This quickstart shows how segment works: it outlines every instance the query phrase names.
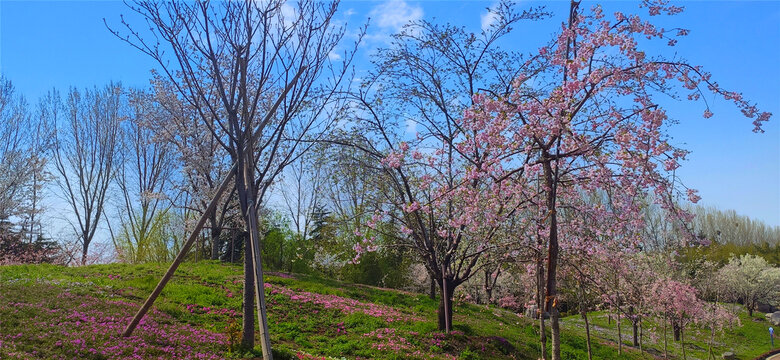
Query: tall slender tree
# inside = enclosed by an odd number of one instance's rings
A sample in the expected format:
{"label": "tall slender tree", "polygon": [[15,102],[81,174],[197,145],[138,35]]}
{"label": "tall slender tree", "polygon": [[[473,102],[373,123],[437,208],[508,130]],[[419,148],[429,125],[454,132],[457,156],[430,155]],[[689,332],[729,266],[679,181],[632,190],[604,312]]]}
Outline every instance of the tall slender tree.
{"label": "tall slender tree", "polygon": [[[264,359],[272,359],[266,316],[258,226],[258,209],[275,177],[309,145],[302,145],[305,138],[326,127],[340,107],[333,102],[347,72],[351,56],[344,56],[338,65],[328,60],[345,32],[332,21],[337,7],[337,2],[300,1],[293,6],[281,0],[261,1],[244,0],[213,3],[204,0],[192,3],[144,1],[136,1],[128,6],[151,24],[150,34],[140,31],[124,21],[128,35],[115,34],[155,60],[164,79],[170,83],[181,99],[189,105],[237,165],[235,187],[241,211],[247,225],[252,251],[247,251],[245,269],[254,269],[245,273],[245,291],[254,291],[258,312],[262,350]],[[254,344],[251,297],[245,296],[243,345],[250,347]],[[272,111],[272,105],[283,89],[290,89],[277,111]]]}
{"label": "tall slender tree", "polygon": [[[51,121],[56,124],[54,154],[54,163],[57,176],[56,181],[76,219],[69,219],[82,246],[81,263],[86,264],[89,247],[98,229],[103,215],[110,183],[116,169],[116,154],[119,138],[119,129],[122,119],[123,105],[122,90],[120,86],[112,83],[102,88],[87,89],[83,91],[71,88],[61,111],[50,113],[54,115],[62,113]],[[55,94],[50,99],[53,103],[52,107],[60,106],[59,96]]]}

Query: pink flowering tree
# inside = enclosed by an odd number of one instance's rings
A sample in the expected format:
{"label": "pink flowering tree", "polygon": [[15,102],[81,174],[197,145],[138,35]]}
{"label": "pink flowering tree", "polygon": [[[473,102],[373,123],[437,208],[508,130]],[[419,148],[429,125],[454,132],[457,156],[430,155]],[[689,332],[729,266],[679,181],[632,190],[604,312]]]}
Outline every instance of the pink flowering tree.
{"label": "pink flowering tree", "polygon": [[632,345],[642,350],[642,320],[651,313],[651,307],[647,300],[650,296],[652,284],[658,276],[652,269],[643,253],[635,253],[619,249],[612,249],[606,256],[599,259],[600,265],[596,267],[601,274],[594,274],[594,285],[602,297],[604,304],[612,309],[617,314],[618,345],[619,353],[622,353],[622,339],[621,320],[625,317],[632,325]]}
{"label": "pink flowering tree", "polygon": [[[591,194],[584,194],[579,197],[567,197],[559,222],[559,234],[561,242],[560,253],[561,262],[560,275],[563,281],[562,290],[575,295],[566,297],[576,299],[580,306],[580,313],[588,327],[587,310],[594,305],[595,297],[601,305],[617,315],[618,351],[622,353],[622,336],[620,324],[622,318],[628,319],[632,323],[633,333],[633,345],[641,347],[641,322],[647,311],[646,296],[649,286],[657,275],[651,271],[645,256],[640,252],[639,229],[631,218],[626,218],[613,205],[610,194],[603,192]],[[587,327],[586,334],[589,343]]]}
{"label": "pink flowering tree", "polygon": [[[443,330],[451,330],[453,297],[456,288],[478,273],[484,273],[484,269],[495,271],[497,264],[506,259],[502,254],[512,248],[500,235],[505,218],[524,205],[524,200],[509,183],[497,183],[476,169],[486,166],[485,159],[481,157],[469,158],[459,155],[449,143],[433,137],[414,141],[414,148],[409,142],[387,143],[390,152],[386,155],[376,151],[376,157],[381,159],[383,181],[386,185],[380,192],[376,210],[372,218],[364,223],[362,228],[354,233],[363,239],[353,247],[355,254],[354,262],[358,262],[362,253],[376,250],[376,235],[395,238],[395,245],[411,248],[419,258],[431,277],[436,281],[442,295],[439,312],[439,327]],[[383,223],[396,224],[396,233],[384,233]],[[380,132],[382,131],[381,123],[375,122]]]}
{"label": "pink flowering tree", "polygon": [[698,318],[706,314],[703,308],[705,303],[699,299],[695,288],[687,284],[673,280],[667,279],[659,279],[652,286],[648,301],[651,305],[655,313],[660,317],[664,319],[664,350],[666,355],[667,350],[666,331],[668,322],[671,322],[679,331],[683,358],[685,358],[684,329],[686,325],[694,321],[698,321]]}
{"label": "pink flowering tree", "polygon": [[463,117],[464,110],[472,105],[476,89],[489,87],[507,89],[518,68],[522,66],[519,55],[500,50],[496,43],[519,20],[532,20],[547,15],[536,9],[517,13],[509,4],[500,3],[493,11],[497,21],[479,34],[467,33],[464,28],[421,21],[408,25],[402,33],[396,35],[392,46],[379,52],[375,59],[378,68],[353,93],[352,135],[334,141],[360,150],[369,157],[359,166],[377,170],[377,179],[366,179],[370,187],[377,190],[373,217],[358,232],[364,237],[354,248],[358,262],[360,253],[376,246],[372,233],[383,229],[378,223],[395,223],[397,231],[383,236],[395,238],[394,245],[412,249],[440,290],[439,329],[448,330],[452,324],[452,297],[456,288],[478,273],[493,275],[498,262],[508,259],[501,254],[511,249],[500,236],[505,220],[524,205],[522,181],[503,181],[517,174],[507,173],[500,164],[511,155],[504,146],[499,123],[495,122],[488,128],[479,124],[480,119]]}
{"label": "pink flowering tree", "polygon": [[[695,190],[675,186],[673,173],[688,152],[672,145],[666,131],[669,120],[658,99],[670,95],[696,100],[706,92],[713,93],[735,104],[746,117],[753,120],[753,131],[762,132],[761,126],[772,114],[759,111],[756,105],[745,100],[741,94],[723,89],[700,67],[676,60],[653,57],[641,49],[640,41],[660,41],[672,47],[688,31],[681,29],[668,30],[658,27],[638,16],[617,12],[608,17],[597,5],[588,12],[581,10],[578,2],[572,2],[568,20],[552,43],[540,49],[537,56],[528,61],[524,69],[535,70],[517,75],[510,94],[477,94],[474,100],[475,105],[464,116],[471,121],[495,128],[496,124],[508,124],[498,128],[507,146],[519,156],[504,161],[504,168],[524,166],[521,182],[529,184],[539,192],[536,215],[547,247],[545,270],[545,310],[551,314],[553,359],[560,359],[559,315],[556,307],[558,294],[557,283],[562,241],[574,240],[562,237],[563,219],[559,212],[583,192],[608,194],[610,212],[621,217],[618,227],[636,229],[642,228],[641,200],[652,194],[661,207],[676,220],[690,221],[690,215],[676,207],[674,200],[681,194],[692,202],[699,200]],[[664,2],[643,2],[650,16],[679,13],[682,9]],[[703,117],[713,115],[704,104]],[[611,229],[600,229],[609,234]]]}

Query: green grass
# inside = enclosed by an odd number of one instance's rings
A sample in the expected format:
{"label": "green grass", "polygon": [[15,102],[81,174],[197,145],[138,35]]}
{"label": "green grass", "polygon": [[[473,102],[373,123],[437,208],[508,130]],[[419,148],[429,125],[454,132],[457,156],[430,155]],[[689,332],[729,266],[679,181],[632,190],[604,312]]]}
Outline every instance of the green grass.
{"label": "green grass", "polygon": [[[539,355],[537,324],[510,312],[492,307],[463,304],[454,307],[454,332],[446,335],[438,331],[436,325],[437,302],[424,295],[343,283],[309,276],[285,277],[266,275],[269,325],[273,344],[278,359],[293,358],[306,354],[342,359],[536,359]],[[113,358],[99,353],[104,343],[125,346],[118,337],[119,331],[156,284],[165,269],[165,265],[153,264],[135,265],[112,264],[69,268],[48,265],[0,266],[0,358],[22,359],[33,358]],[[150,318],[158,328],[148,327],[146,332],[200,331],[223,340],[204,343],[190,340],[196,335],[181,336],[174,342],[136,330],[146,346],[144,358],[177,358],[169,355],[171,348],[186,346],[218,358],[253,357],[259,350],[241,351],[235,346],[240,335],[242,287],[242,267],[214,262],[184,263],[155,304],[155,309]],[[595,359],[644,359],[653,357],[626,346],[620,357],[603,314],[593,313]],[[112,321],[109,331],[98,330],[98,335],[68,330],[77,324],[65,315],[86,298]],[[586,359],[584,332],[577,316],[563,319],[562,354],[564,359]],[[758,354],[768,350],[763,348],[749,349],[764,330],[762,324],[743,319],[744,326],[728,335],[738,355]],[[75,332],[87,342],[82,346],[56,346],[56,342],[71,344]],[[355,306],[370,309],[362,312],[344,311],[345,305],[349,310]],[[689,358],[702,358],[701,354],[691,349]],[[629,341],[630,328],[624,329],[624,340]],[[302,301],[306,297],[318,299],[318,303]],[[40,326],[28,326],[31,320],[36,321]],[[24,331],[24,338],[15,337]]]}

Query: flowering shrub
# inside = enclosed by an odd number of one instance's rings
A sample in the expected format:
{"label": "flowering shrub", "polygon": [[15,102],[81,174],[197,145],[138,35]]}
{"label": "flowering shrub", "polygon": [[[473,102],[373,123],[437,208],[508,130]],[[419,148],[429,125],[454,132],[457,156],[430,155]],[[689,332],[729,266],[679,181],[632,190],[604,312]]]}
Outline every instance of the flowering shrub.
{"label": "flowering shrub", "polygon": [[60,262],[62,261],[60,251],[55,242],[39,241],[28,243],[17,234],[0,229],[0,265],[29,264]]}

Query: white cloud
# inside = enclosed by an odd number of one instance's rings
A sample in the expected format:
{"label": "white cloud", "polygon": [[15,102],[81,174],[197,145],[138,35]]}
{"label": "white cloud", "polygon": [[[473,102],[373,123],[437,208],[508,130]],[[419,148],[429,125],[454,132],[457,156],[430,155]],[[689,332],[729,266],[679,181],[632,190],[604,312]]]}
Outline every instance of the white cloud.
{"label": "white cloud", "polygon": [[281,7],[281,14],[283,18],[285,26],[290,26],[297,20],[298,14],[296,8],[288,4],[288,2],[284,2]]}
{"label": "white cloud", "polygon": [[497,15],[495,11],[497,4],[495,4],[480,15],[481,24],[481,28],[483,32],[487,32],[493,24],[494,24],[499,20],[499,16]]}
{"label": "white cloud", "polygon": [[374,7],[370,13],[371,18],[376,20],[376,24],[381,28],[395,32],[400,31],[405,24],[422,19],[423,15],[423,9],[419,6],[409,5],[405,0],[388,0]]}
{"label": "white cloud", "polygon": [[330,51],[332,52],[329,52],[328,56],[331,61],[338,61],[342,59],[341,55],[334,51]]}
{"label": "white cloud", "polygon": [[406,133],[409,135],[416,135],[417,133],[417,123],[415,120],[411,119],[407,119],[405,122],[406,128]]}

